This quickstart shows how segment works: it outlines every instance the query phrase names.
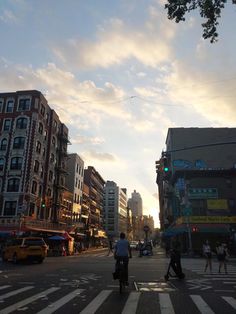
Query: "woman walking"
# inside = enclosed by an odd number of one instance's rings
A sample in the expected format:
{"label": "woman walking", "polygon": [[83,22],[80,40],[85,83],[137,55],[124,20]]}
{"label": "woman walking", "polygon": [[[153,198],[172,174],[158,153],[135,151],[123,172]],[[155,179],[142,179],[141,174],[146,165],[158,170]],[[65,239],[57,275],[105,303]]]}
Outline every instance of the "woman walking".
{"label": "woman walking", "polygon": [[204,272],[206,272],[209,265],[210,272],[212,273],[212,255],[211,248],[207,239],[206,241],[203,245],[203,255],[205,256],[206,260],[206,262]]}
{"label": "woman walking", "polygon": [[221,269],[224,264],[224,268],[226,275],[227,273],[227,269],[226,258],[229,256],[226,245],[222,243],[220,244],[218,244],[216,248],[217,256],[219,263],[219,273],[221,273]]}

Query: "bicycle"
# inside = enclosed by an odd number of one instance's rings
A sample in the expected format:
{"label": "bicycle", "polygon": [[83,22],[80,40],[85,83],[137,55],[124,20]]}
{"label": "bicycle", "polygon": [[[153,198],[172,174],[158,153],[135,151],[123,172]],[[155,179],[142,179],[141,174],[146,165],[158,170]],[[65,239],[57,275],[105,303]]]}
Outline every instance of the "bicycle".
{"label": "bicycle", "polygon": [[119,263],[118,269],[119,279],[119,291],[121,295],[122,293],[125,289],[126,283],[126,273],[124,264],[124,260],[120,260]]}

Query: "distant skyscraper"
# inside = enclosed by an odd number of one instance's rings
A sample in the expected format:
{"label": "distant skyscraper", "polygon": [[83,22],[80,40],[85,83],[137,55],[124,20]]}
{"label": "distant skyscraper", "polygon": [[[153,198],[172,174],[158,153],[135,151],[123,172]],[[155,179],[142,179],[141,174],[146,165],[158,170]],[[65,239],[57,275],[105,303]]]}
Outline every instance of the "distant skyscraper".
{"label": "distant skyscraper", "polygon": [[139,193],[134,190],[135,191],[131,194],[131,198],[128,201],[128,206],[131,210],[132,212],[132,216],[142,216],[143,212],[142,199]]}
{"label": "distant skyscraper", "polygon": [[125,188],[120,188],[115,182],[111,181],[106,181],[104,189],[104,213],[105,229],[109,237],[114,237],[118,238],[121,231],[122,232],[127,233],[127,197]]}

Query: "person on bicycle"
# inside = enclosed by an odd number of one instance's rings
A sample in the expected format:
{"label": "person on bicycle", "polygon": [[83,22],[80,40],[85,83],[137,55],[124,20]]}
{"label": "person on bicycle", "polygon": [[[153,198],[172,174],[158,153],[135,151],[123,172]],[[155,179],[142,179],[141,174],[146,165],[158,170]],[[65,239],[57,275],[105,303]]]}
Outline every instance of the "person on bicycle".
{"label": "person on bicycle", "polygon": [[132,255],[129,241],[125,238],[125,233],[121,232],[120,234],[120,238],[117,242],[115,246],[114,256],[116,260],[116,269],[120,268],[119,267],[120,262],[123,261],[124,264],[125,276],[126,285],[128,285],[128,268],[129,258],[132,258]]}

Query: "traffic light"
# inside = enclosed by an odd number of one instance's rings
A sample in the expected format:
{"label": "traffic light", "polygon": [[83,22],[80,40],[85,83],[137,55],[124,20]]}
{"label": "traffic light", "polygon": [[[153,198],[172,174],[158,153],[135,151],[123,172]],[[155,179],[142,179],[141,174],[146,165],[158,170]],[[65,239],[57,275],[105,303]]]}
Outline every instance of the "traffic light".
{"label": "traffic light", "polygon": [[197,232],[198,230],[197,226],[193,226],[192,228],[192,232]]}
{"label": "traffic light", "polygon": [[42,202],[41,207],[43,208],[47,207],[46,206],[45,202]]}
{"label": "traffic light", "polygon": [[167,172],[165,173],[169,172],[169,168],[168,161],[167,157],[163,157],[163,168],[164,172]]}

